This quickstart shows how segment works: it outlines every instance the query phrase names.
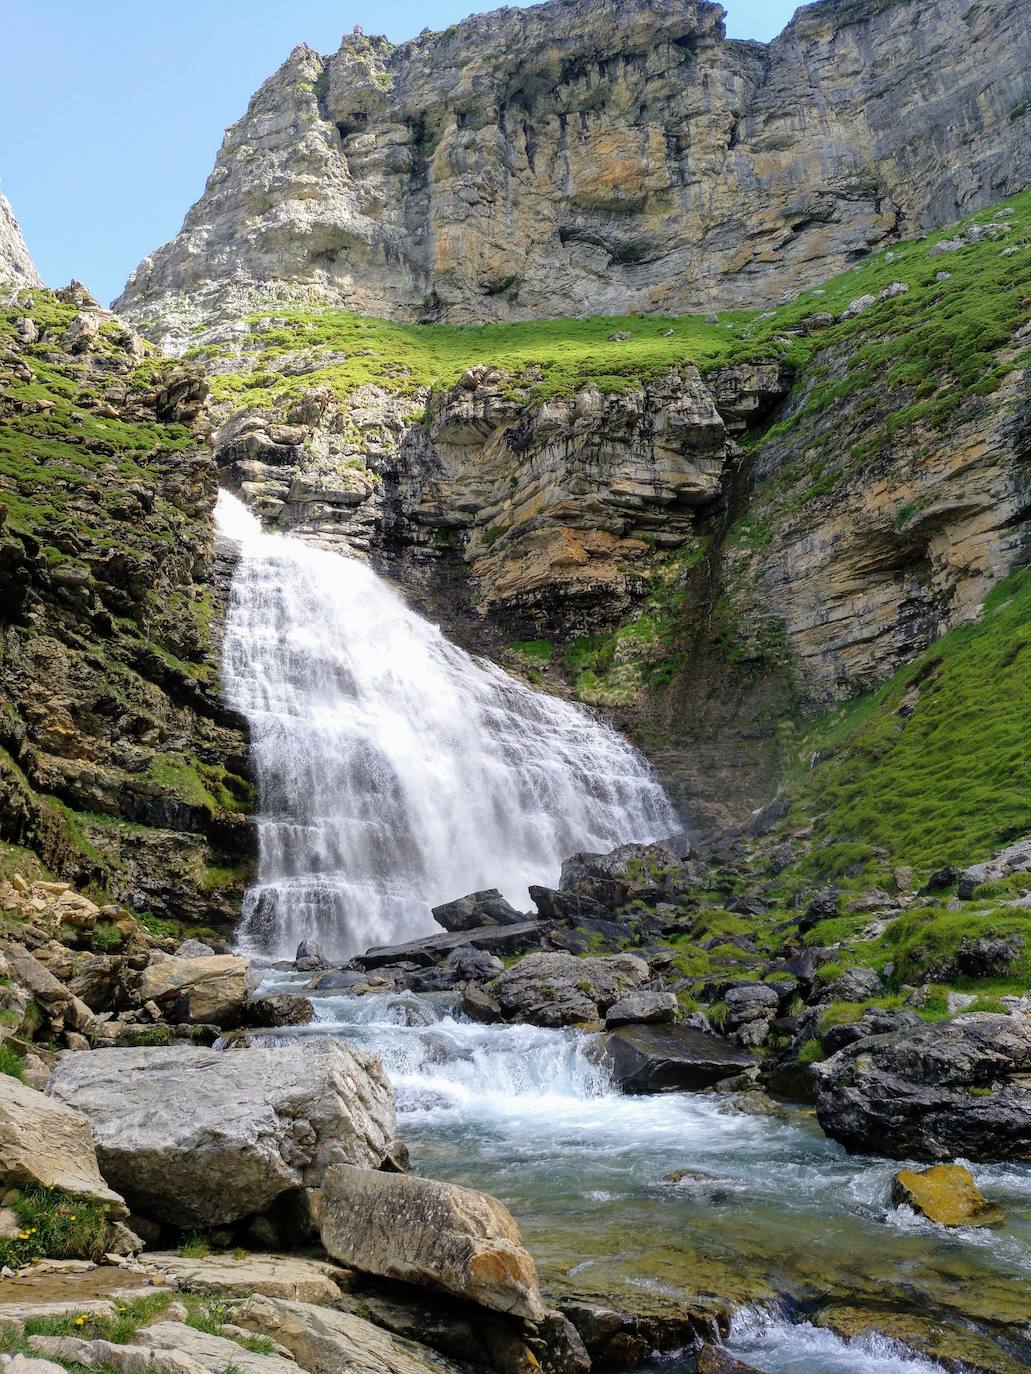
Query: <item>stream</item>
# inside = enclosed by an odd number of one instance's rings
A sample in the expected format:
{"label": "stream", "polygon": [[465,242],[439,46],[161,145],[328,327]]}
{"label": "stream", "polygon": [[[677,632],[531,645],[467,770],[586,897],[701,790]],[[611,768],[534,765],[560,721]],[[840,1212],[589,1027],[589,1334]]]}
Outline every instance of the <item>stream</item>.
{"label": "stream", "polygon": [[[901,1311],[934,1308],[986,1322],[1015,1309],[1031,1324],[1031,1168],[1002,1165],[975,1166],[978,1183],[1008,1213],[1005,1231],[942,1230],[888,1203],[896,1161],[851,1156],[823,1135],[810,1113],[786,1106],[777,1118],[740,1111],[732,1098],[718,1094],[622,1095],[584,1055],[585,1035],[524,1025],[484,1026],[464,1020],[447,995],[313,996],[319,1020],[309,1026],[276,1031],[272,1038],[336,1034],[379,1053],[398,1093],[398,1127],[419,1173],[487,1190],[507,1203],[518,1221],[548,1290],[590,1293],[617,1303],[621,1291],[697,1302],[699,1296],[731,1296],[742,1304],[726,1345],[731,1352],[769,1374],[925,1374],[942,1369],[880,1336],[844,1340],[804,1320],[807,1304],[832,1294],[845,1306],[897,1306]],[[265,991],[300,991],[309,975],[269,970]],[[694,1370],[693,1360],[665,1355],[657,1363],[669,1374]],[[672,1171],[693,1171],[678,1183],[663,1181]]]}
{"label": "stream", "polygon": [[[944,1368],[888,1338],[910,1314],[936,1315],[962,1331],[966,1349],[987,1331],[1009,1342],[1013,1370],[1031,1367],[1031,1166],[975,1167],[978,1185],[1007,1212],[1003,1229],[945,1231],[888,1202],[896,1161],[849,1156],[823,1135],[811,1113],[787,1106],[757,1114],[725,1093],[623,1096],[588,1059],[584,1034],[522,1025],[484,1026],[462,1018],[452,994],[355,997],[313,994],[314,1024],[267,1033],[269,1040],[338,1035],[379,1053],[397,1091],[399,1130],[420,1173],[486,1190],[510,1206],[548,1292],[616,1305],[633,1299],[690,1311],[736,1310],[727,1348],[766,1374],[940,1374]],[[300,939],[316,939],[338,960],[376,944],[435,931],[430,907],[480,888],[496,886],[525,911],[528,883],[557,883],[561,860],[578,850],[605,851],[624,841],[660,839],[677,827],[677,817],[645,758],[605,722],[576,705],[536,692],[487,661],[466,655],[365,564],[262,529],[238,499],[221,494],[219,529],[240,546],[226,628],[224,671],[228,701],[247,716],[260,795],[258,880],[245,901],[238,944],[265,968],[264,992],[301,992],[309,976],[272,962],[291,958]],[[667,1374],[694,1374],[695,1360],[688,1352],[655,1357]],[[874,1334],[844,1338],[857,1311],[880,1315]],[[965,1366],[939,1346],[952,1374]]]}

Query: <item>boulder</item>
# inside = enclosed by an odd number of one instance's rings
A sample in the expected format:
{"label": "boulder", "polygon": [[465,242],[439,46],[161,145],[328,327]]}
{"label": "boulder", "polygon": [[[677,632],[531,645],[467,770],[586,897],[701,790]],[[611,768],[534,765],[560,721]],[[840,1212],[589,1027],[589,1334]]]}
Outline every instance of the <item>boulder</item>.
{"label": "boulder", "polygon": [[190,1047],[115,1049],[64,1056],[49,1086],[54,1097],[82,1112],[92,1126],[103,1176],[129,1195],[134,1213],[181,1228],[219,1226],[262,1211],[289,1190],[318,1188],[327,1167],[340,1162],[376,1170],[390,1154],[395,1133],[394,1096],[378,1058],[339,1040],[309,1040],[269,1048],[241,1048],[229,1053]]}
{"label": "boulder", "polygon": [[704,1089],[755,1066],[756,1060],[749,1052],[718,1036],[706,1034],[684,1025],[658,1026],[645,1025],[624,1027],[601,1035],[589,1046],[589,1056],[608,1071],[615,1085],[627,1093],[648,1093]]}
{"label": "boulder", "polygon": [[706,1343],[699,1351],[697,1358],[697,1374],[762,1374],[756,1367],[739,1360],[733,1356],[723,1347]]}
{"label": "boulder", "polygon": [[515,910],[496,888],[475,892],[459,899],[434,907],[431,911],[436,922],[449,932],[464,931],[492,925],[515,925],[526,921],[526,915]]}
{"label": "boulder", "polygon": [[162,1009],[174,1010],[175,1019],[188,1024],[212,1024],[227,1027],[238,1024],[250,989],[250,962],[246,957],[231,955],[211,955],[192,958],[167,957],[149,964],[141,973],[138,988],[139,1003],[153,1001]]}
{"label": "boulder", "polygon": [[596,958],[580,958],[563,951],[529,954],[505,971],[493,984],[493,991],[506,1019],[544,1026],[557,1026],[598,1022],[608,1008],[651,977],[647,963],[635,955],[625,954]]}
{"label": "boulder", "polygon": [[[144,1344],[122,1344],[102,1339],[90,1340],[81,1337],[32,1335],[27,1339],[30,1348],[61,1360],[64,1365],[52,1365],[46,1361],[47,1368],[64,1370],[65,1365],[81,1368],[113,1371],[117,1374],[207,1374],[210,1366],[199,1362],[181,1351],[159,1350]],[[136,1338],[142,1342],[145,1338],[141,1331]],[[39,1366],[43,1361],[25,1361]]]}
{"label": "boulder", "polygon": [[389,1174],[339,1165],[327,1171],[322,1188],[320,1219],[322,1245],[335,1259],[365,1272],[446,1292],[491,1309],[536,1322],[546,1315],[532,1258],[525,1249],[515,1220],[499,1201],[479,1191],[404,1174]]}
{"label": "boulder", "polygon": [[[61,1190],[70,1196],[106,1205],[112,1218],[127,1217],[128,1209],[120,1196],[108,1186],[101,1174],[89,1122],[79,1112],[8,1075],[0,1075],[0,1192],[34,1184]],[[89,1053],[65,1056],[68,1060],[83,1061],[93,1058]]]}
{"label": "boulder", "polygon": [[5,1367],[5,1374],[66,1374],[65,1367],[49,1360],[29,1357],[20,1354],[16,1354],[7,1360]]}
{"label": "boulder", "polygon": [[1005,1220],[1002,1210],[990,1202],[980,1193],[969,1170],[959,1164],[939,1164],[923,1170],[903,1169],[894,1176],[891,1193],[892,1203],[896,1206],[907,1205],[920,1215],[931,1221],[947,1227],[999,1225]]}
{"label": "boulder", "polygon": [[428,967],[447,957],[454,951],[465,948],[482,950],[496,955],[518,953],[539,945],[546,928],[542,921],[525,920],[516,925],[480,927],[469,931],[444,932],[394,946],[374,947],[351,962],[366,971],[401,963],[410,963]]}
{"label": "boulder", "polygon": [[298,944],[295,956],[295,967],[302,971],[312,971],[329,968],[329,961],[321,944],[312,939],[304,939]]}
{"label": "boulder", "polygon": [[669,992],[640,989],[623,996],[607,1010],[605,1017],[606,1029],[612,1029],[629,1024],[648,1024],[669,1023],[675,1020],[678,1007],[676,994]]}
{"label": "boulder", "polygon": [[214,956],[215,950],[209,945],[196,939],[190,938],[181,943],[175,950],[175,957],[182,959],[188,959]]}
{"label": "boulder", "polygon": [[230,1315],[239,1326],[268,1336],[290,1351],[297,1363],[311,1374],[431,1374],[448,1374],[457,1368],[411,1341],[400,1338],[358,1316],[305,1302],[285,1301],[263,1296],[252,1296],[232,1307]]}
{"label": "boulder", "polygon": [[465,987],[462,996],[462,1011],[470,1020],[484,1024],[496,1024],[502,1022],[504,1018],[499,1004],[486,990],[475,985]]}
{"label": "boulder", "polygon": [[310,1024],[315,1018],[315,1010],[310,1000],[299,995],[279,993],[256,998],[245,1004],[242,1015],[243,1022],[249,1027],[275,1027]]}
{"label": "boulder", "polygon": [[866,1037],[813,1067],[817,1082],[817,1115],[823,1130],[850,1150],[884,1154],[895,1158],[1013,1160],[1031,1160],[1031,1017],[972,1012],[945,1024],[922,1024],[893,1033]]}

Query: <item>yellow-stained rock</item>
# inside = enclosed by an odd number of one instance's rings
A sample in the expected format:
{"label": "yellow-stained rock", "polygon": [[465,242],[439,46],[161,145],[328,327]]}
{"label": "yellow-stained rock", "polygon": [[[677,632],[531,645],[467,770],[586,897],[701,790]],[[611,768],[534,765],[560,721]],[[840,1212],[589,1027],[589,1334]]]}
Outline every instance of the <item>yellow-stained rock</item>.
{"label": "yellow-stained rock", "polygon": [[895,1175],[892,1187],[892,1201],[895,1206],[907,1205],[920,1215],[938,1224],[949,1227],[999,1225],[1005,1219],[1001,1208],[991,1203],[980,1193],[969,1170],[959,1164],[939,1164],[923,1170],[903,1169]]}

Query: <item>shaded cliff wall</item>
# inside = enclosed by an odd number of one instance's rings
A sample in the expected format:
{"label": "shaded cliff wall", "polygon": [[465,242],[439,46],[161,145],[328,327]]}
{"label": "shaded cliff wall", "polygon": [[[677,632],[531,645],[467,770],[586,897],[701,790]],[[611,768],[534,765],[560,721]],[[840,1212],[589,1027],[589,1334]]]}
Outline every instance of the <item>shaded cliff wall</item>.
{"label": "shaded cliff wall", "polygon": [[233,923],[250,866],[252,836],[245,816],[251,798],[244,733],[219,700],[219,627],[228,568],[218,562],[211,523],[217,481],[202,410],[207,387],[198,369],[165,362],[76,284],[59,292],[25,289],[6,292],[0,314],[0,684],[0,841],[32,849],[51,872],[143,913],[207,928]]}

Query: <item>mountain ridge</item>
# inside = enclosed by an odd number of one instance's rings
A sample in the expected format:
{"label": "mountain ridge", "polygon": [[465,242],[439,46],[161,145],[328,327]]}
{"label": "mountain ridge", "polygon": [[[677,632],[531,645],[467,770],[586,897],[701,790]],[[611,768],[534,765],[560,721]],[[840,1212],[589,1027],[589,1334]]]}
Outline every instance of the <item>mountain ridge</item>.
{"label": "mountain ridge", "polygon": [[176,238],[141,263],[114,305],[147,335],[180,350],[211,326],[276,302],[333,304],[390,319],[476,323],[590,314],[681,313],[778,303],[898,238],[933,229],[1017,191],[1031,179],[1031,143],[1021,135],[1031,104],[1031,15],[1017,1],[863,0],[804,7],[771,45],[726,40],[722,8],[705,0],[554,0],[536,8],[494,11],[396,46],[356,30],[330,58],[299,45],[228,131],[207,185]]}

